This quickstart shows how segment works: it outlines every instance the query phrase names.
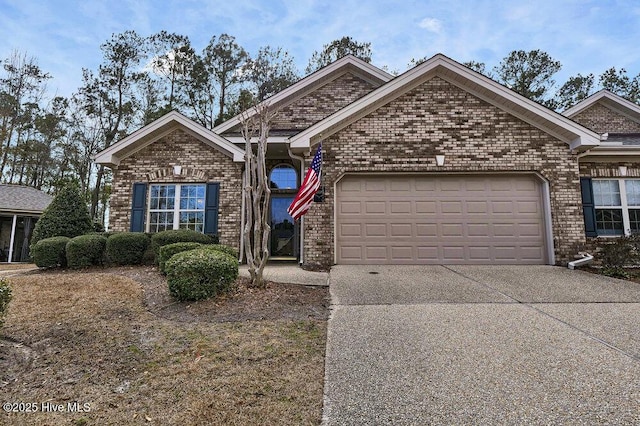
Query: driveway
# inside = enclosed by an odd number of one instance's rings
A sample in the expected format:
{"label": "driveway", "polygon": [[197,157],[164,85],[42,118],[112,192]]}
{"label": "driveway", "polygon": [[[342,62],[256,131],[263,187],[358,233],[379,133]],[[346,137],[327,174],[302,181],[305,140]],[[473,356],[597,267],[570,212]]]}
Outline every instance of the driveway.
{"label": "driveway", "polygon": [[549,266],[337,266],[331,269],[330,282],[333,309],[328,331],[323,424],[330,425],[527,424],[640,424],[640,284]]}

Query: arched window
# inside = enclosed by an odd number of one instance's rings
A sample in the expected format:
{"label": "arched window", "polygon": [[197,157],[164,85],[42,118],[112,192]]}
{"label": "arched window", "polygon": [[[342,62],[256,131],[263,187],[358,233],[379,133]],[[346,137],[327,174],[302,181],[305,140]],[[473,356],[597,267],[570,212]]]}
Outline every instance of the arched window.
{"label": "arched window", "polygon": [[279,165],[273,168],[270,175],[270,187],[273,189],[285,189],[294,190],[298,188],[297,177],[296,170],[292,166],[283,164],[284,165]]}

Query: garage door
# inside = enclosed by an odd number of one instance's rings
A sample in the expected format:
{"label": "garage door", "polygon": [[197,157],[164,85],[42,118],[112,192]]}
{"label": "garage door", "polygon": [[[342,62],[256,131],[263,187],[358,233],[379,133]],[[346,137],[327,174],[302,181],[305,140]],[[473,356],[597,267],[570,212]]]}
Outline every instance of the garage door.
{"label": "garage door", "polygon": [[379,175],[372,176],[348,175],[339,181],[336,192],[336,261],[342,264],[546,264],[545,233],[541,185],[534,175],[467,176]]}

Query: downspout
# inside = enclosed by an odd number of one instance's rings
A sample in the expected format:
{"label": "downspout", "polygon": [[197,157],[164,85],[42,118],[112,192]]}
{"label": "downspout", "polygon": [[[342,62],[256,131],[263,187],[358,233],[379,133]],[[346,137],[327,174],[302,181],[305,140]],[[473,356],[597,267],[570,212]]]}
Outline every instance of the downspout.
{"label": "downspout", "polygon": [[587,253],[582,255],[583,256],[582,258],[568,263],[568,268],[572,270],[573,270],[577,267],[582,266],[588,264],[592,262],[594,258],[593,256]]}
{"label": "downspout", "polygon": [[[302,265],[304,260],[304,214],[300,219],[299,254],[300,252],[299,264]],[[298,160],[300,163],[300,180],[302,181],[304,174],[304,157],[294,155],[291,150],[289,145],[287,145],[288,153],[290,158]]]}

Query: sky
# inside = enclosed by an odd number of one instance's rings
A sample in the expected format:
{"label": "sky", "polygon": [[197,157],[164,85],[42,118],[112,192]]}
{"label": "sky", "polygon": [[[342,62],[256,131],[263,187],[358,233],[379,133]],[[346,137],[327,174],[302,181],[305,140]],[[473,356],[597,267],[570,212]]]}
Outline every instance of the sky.
{"label": "sky", "polygon": [[15,50],[35,59],[42,70],[52,76],[47,91],[54,95],[69,96],[81,85],[82,68],[96,70],[102,60],[100,45],[109,40],[112,34],[134,29],[140,36],[149,36],[162,30],[188,36],[196,52],[201,52],[212,37],[225,33],[232,35],[252,55],[264,46],[282,47],[292,55],[301,75],[313,53],[332,41],[348,35],[359,42],[371,42],[372,64],[392,71],[405,72],[410,61],[440,53],[460,62],[473,60],[484,62],[490,70],[513,50],[543,50],[562,63],[563,68],[555,77],[559,85],[577,73],[598,75],[610,67],[625,68],[632,77],[640,73],[640,2],[635,0],[360,0],[94,0],[0,0],[0,59],[5,60]]}

